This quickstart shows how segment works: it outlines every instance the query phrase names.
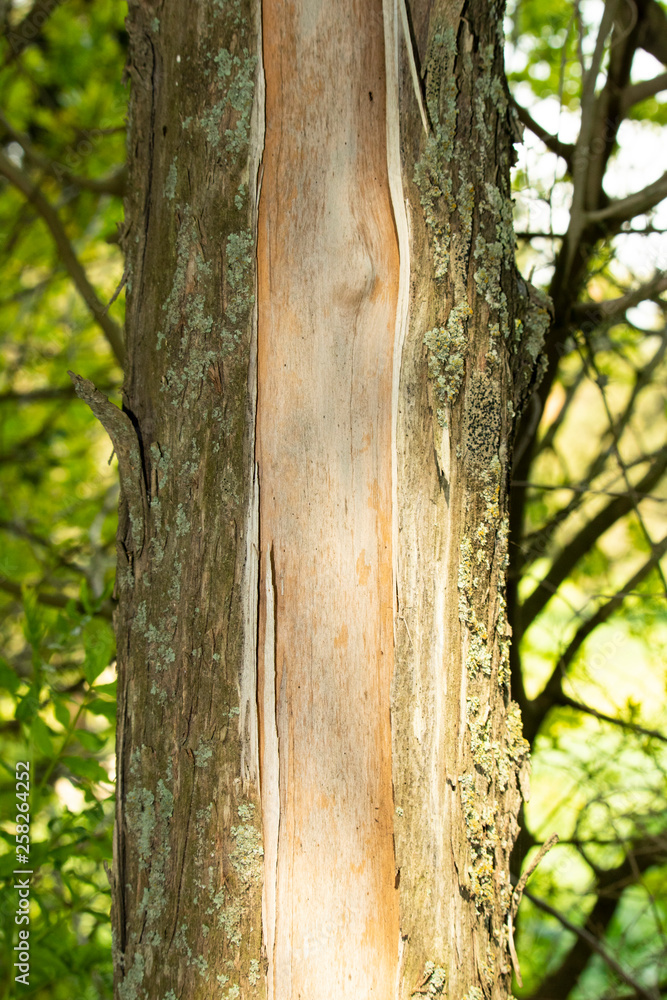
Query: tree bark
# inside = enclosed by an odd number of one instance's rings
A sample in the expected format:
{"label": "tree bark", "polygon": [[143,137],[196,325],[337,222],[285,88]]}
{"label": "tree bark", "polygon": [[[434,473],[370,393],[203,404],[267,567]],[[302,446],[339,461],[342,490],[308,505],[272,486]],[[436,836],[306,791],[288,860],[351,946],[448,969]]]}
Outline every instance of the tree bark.
{"label": "tree bark", "polygon": [[118,640],[117,806],[112,884],[118,1000],[202,998],[408,998],[420,994],[495,1000],[508,994],[509,853],[517,832],[518,775],[527,757],[518,710],[509,697],[509,634],[504,603],[509,465],[515,422],[532,387],[548,311],[515,272],[509,173],[513,127],[502,67],[502,5],[479,0],[414,0],[407,19],[398,0],[345,0],[334,6],[315,0],[206,0],[185,9],[174,1],[130,0],[129,11],[131,97],[126,248],[128,267],[124,417],[79,385],[115,440],[121,475],[116,628]]}

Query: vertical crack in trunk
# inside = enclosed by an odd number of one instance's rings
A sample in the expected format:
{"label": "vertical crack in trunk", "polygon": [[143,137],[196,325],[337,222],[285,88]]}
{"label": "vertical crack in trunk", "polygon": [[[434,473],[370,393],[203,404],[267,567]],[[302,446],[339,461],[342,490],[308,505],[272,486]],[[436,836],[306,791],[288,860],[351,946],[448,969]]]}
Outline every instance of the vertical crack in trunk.
{"label": "vertical crack in trunk", "polygon": [[280,769],[279,740],[277,724],[276,675],[276,623],[275,576],[271,546],[266,551],[265,586],[265,599],[263,613],[264,635],[262,669],[262,725],[263,745],[261,779],[261,793],[264,839],[264,872],[263,911],[264,942],[268,959],[267,992],[268,1000],[274,1000],[274,953],[275,949],[278,847],[280,828]]}
{"label": "vertical crack in trunk", "polygon": [[403,349],[408,326],[410,295],[410,250],[408,204],[404,199],[400,142],[399,62],[400,27],[398,21],[398,0],[383,0],[383,18],[386,85],[386,146],[388,181],[399,256],[399,274],[393,354],[392,397],[392,442],[391,446],[392,472],[392,541],[394,612],[394,630],[396,630],[401,608],[400,581],[398,569],[398,536],[399,528],[398,505],[398,455],[397,446],[400,381]]}
{"label": "vertical crack in trunk", "polygon": [[249,198],[252,207],[254,254],[253,282],[254,288],[248,379],[246,429],[249,439],[248,453],[251,461],[250,491],[245,528],[245,561],[242,588],[244,608],[243,660],[240,687],[239,735],[241,742],[241,773],[245,791],[253,784],[255,788],[259,788],[259,733],[257,684],[258,662],[259,546],[259,511],[260,497],[259,470],[255,457],[257,402],[257,337],[258,315],[257,260],[257,234],[265,136],[265,81],[263,61],[261,0],[254,0],[254,12],[257,29],[257,62],[254,97],[250,121]]}

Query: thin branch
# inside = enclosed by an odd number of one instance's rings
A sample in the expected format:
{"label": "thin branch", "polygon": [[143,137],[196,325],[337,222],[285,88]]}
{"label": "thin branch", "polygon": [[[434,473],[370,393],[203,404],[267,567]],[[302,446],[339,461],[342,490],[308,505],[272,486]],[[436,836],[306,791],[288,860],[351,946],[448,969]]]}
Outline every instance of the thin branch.
{"label": "thin branch", "polygon": [[0,124],[9,138],[20,145],[24,152],[27,160],[34,166],[50,174],[60,182],[64,182],[100,194],[108,194],[121,197],[125,194],[127,177],[127,168],[125,164],[106,177],[98,178],[91,178],[79,176],[60,164],[51,160],[44,156],[35,149],[27,135],[15,129],[0,112]]}
{"label": "thin branch", "polygon": [[[614,425],[609,427],[601,439],[601,447],[586,471],[582,483],[572,489],[575,495],[566,506],[560,509],[547,524],[524,539],[521,548],[524,553],[536,548],[541,551],[553,534],[556,528],[581,507],[581,502],[589,491],[589,485],[602,473],[606,460],[606,449],[602,447],[607,436],[619,438],[627,426],[634,411],[634,404],[639,394],[644,388],[653,383],[654,374],[661,363],[667,350],[667,338],[663,337],[656,351],[646,364],[638,372],[629,398],[624,409],[617,419]],[[658,452],[640,457],[626,464],[626,469],[656,459]],[[540,443],[540,451],[545,447],[569,400],[569,395],[559,416]],[[585,366],[581,367],[578,378],[586,373]],[[649,494],[652,499],[660,499]],[[637,491],[632,491],[635,496]]]}
{"label": "thin branch", "polygon": [[[27,404],[35,402],[57,399],[64,399],[75,398],[76,394],[74,387],[70,385],[59,387],[45,387],[38,389],[28,391],[23,393],[14,391],[9,391],[4,393],[0,393],[0,404],[7,402],[10,403]],[[100,389],[105,392],[109,393],[119,390],[117,385],[100,383]]]}
{"label": "thin branch", "polygon": [[105,305],[99,299],[73,249],[58,214],[46,199],[38,187],[8,158],[4,152],[0,151],[0,173],[22,193],[34,206],[49,229],[56,245],[61,260],[93,316],[105,335],[121,367],[124,359],[124,348],[122,331],[113,319],[105,314]]}
{"label": "thin branch", "polygon": [[[36,599],[41,605],[58,609],[65,609],[72,599],[60,594],[53,594],[36,591]],[[0,590],[21,601],[23,597],[21,586],[10,581],[0,576]],[[95,613],[108,620],[112,620],[112,609],[108,601]],[[86,610],[81,602],[75,600],[75,608],[79,614],[87,614]]]}
{"label": "thin branch", "polygon": [[597,325],[603,323],[608,324],[615,319],[623,316],[626,311],[646,300],[667,290],[667,274],[659,271],[652,279],[636,289],[630,291],[619,297],[599,302],[581,302],[574,305],[572,312],[574,318],[578,323],[586,322]]}
{"label": "thin branch", "polygon": [[534,858],[524,871],[518,880],[514,890],[510,907],[510,912],[515,918],[528,881],[530,877],[534,872],[545,856],[559,841],[559,837],[557,833],[553,833],[540,847]]}
{"label": "thin branch", "polygon": [[[632,496],[634,512],[646,541],[653,552],[655,552],[656,547],[639,507],[639,501],[636,494],[634,485],[630,481],[627,468],[620,452],[620,439],[616,429],[602,379],[592,347],[586,337],[586,344],[590,355],[589,364],[595,375],[595,382],[599,389],[608,422],[612,435],[612,447],[619,467],[622,473],[628,493]],[[667,581],[659,561],[654,565],[661,580],[663,590],[667,597]]]}
{"label": "thin branch", "polygon": [[667,71],[651,79],[638,82],[625,88],[622,94],[621,104],[621,108],[624,115],[633,105],[662,91],[667,89]]}
{"label": "thin branch", "polygon": [[580,128],[573,157],[573,168],[572,173],[573,191],[568,230],[568,237],[563,246],[565,255],[566,271],[570,272],[588,217],[586,212],[587,190],[587,178],[591,162],[591,143],[595,134],[596,110],[595,90],[608,36],[613,28],[616,17],[619,0],[606,0],[593,54],[589,68],[584,72],[581,102],[581,119]]}
{"label": "thin branch", "polygon": [[552,701],[553,707],[567,707],[593,717],[599,720],[652,739],[656,739],[667,744],[667,736],[659,731],[628,720],[609,715],[581,702],[576,701],[563,693],[559,693]]}
{"label": "thin branch", "polygon": [[87,577],[86,569],[78,564],[67,559],[63,554],[59,553],[50,539],[46,538],[31,530],[22,524],[2,519],[0,519],[0,531],[5,531],[19,538],[22,538],[39,546],[47,551],[56,561],[59,566]]}
{"label": "thin branch", "polygon": [[609,967],[639,996],[646,1000],[658,1000],[657,995],[652,991],[644,987],[622,968],[618,962],[607,951],[592,933],[568,920],[563,914],[538,897],[525,890],[525,896],[539,909],[555,918],[567,929],[583,940],[591,950],[598,954]]}
{"label": "thin branch", "polygon": [[539,124],[532,116],[528,110],[512,98],[512,102],[522,123],[546,145],[549,150],[555,153],[565,160],[568,168],[571,168],[574,151],[574,145],[562,141]]}
{"label": "thin branch", "polygon": [[560,430],[581,385],[585,378],[585,371],[582,366],[565,389],[565,398],[558,413],[552,422],[548,427],[544,435],[539,441],[536,447],[536,455],[554,447],[554,442],[557,434]]}
{"label": "thin branch", "polygon": [[563,654],[559,659],[556,669],[562,676],[581,646],[592,632],[599,626],[607,621],[624,602],[625,594],[634,590],[649,574],[657,565],[667,550],[667,534],[654,548],[650,557],[614,596],[598,608],[596,612],[579,628]]}
{"label": "thin branch", "polygon": [[544,232],[537,232],[523,231],[519,230],[514,232],[515,238],[523,240],[530,240],[539,238],[553,240],[561,240],[565,238],[565,234]]}
{"label": "thin branch", "polygon": [[[557,491],[566,490],[572,492],[584,494],[601,495],[613,497],[627,497],[631,495],[626,491],[595,490],[588,487],[584,487],[568,485],[558,485],[540,484],[529,481],[517,480],[512,480],[512,486],[522,486],[527,488],[548,491]],[[667,497],[663,497],[652,494],[641,494],[633,491],[632,495],[642,499],[649,499],[659,502],[663,502],[667,503]]]}
{"label": "thin branch", "polygon": [[[588,522],[558,555],[544,578],[524,602],[521,610],[524,631],[537,616],[570,573],[579,560],[610,527],[636,507],[634,497],[626,494],[613,500]],[[633,495],[650,493],[663,476],[667,467],[667,446],[660,449],[656,458],[649,469],[632,490]]]}
{"label": "thin branch", "polygon": [[585,213],[586,221],[596,223],[604,222],[617,224],[629,220],[638,215],[643,214],[655,206],[667,196],[667,171],[660,178],[640,191],[626,198],[613,200],[603,208]]}

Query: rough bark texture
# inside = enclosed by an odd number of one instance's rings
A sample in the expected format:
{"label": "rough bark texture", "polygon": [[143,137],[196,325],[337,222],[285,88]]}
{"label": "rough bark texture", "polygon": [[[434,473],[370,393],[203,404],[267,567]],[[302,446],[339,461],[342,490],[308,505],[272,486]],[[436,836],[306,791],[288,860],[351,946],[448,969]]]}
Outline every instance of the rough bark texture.
{"label": "rough bark texture", "polygon": [[518,711],[510,701],[505,597],[508,462],[514,425],[531,383],[547,314],[515,273],[509,181],[511,122],[502,70],[502,5],[481,0],[414,0],[408,40],[398,1],[265,0],[261,13],[252,0],[203,0],[186,8],[175,0],[130,0],[132,100],[129,141],[127,370],[124,419],[82,382],[77,388],[117,438],[122,479],[117,614],[119,688],[118,775],[113,918],[118,1000],[202,998],[409,998],[419,993],[480,1000],[508,994],[509,853],[517,831],[518,773],[527,756]]}
{"label": "rough bark texture", "polygon": [[531,379],[547,317],[543,303],[532,303],[515,270],[509,173],[512,131],[503,67],[502,5],[481,0],[459,3],[422,1],[411,5],[416,60],[422,69],[429,126],[427,136],[419,116],[406,51],[402,48],[400,88],[403,185],[410,232],[410,298],[401,369],[397,428],[398,602],[392,709],[396,860],[400,873],[400,914],[403,951],[400,998],[412,996],[415,990],[474,1000],[507,995],[510,985],[508,957],[509,853],[517,832],[516,817],[520,800],[517,775],[527,756],[518,709],[509,699],[508,634],[503,588],[508,544],[507,489],[515,411],[521,407]]}
{"label": "rough bark texture", "polygon": [[117,617],[119,691],[113,917],[118,996],[121,1000],[265,996],[261,943],[262,846],[257,779],[254,672],[256,626],[248,619],[247,596],[254,590],[252,546],[246,545],[253,514],[254,340],[256,185],[263,99],[252,100],[260,80],[257,10],[249,0],[151,3],[134,1],[129,4],[131,103],[125,245],[128,260],[127,353],[124,406],[136,431],[142,459],[137,485],[144,504],[131,506],[124,486],[118,541]]}

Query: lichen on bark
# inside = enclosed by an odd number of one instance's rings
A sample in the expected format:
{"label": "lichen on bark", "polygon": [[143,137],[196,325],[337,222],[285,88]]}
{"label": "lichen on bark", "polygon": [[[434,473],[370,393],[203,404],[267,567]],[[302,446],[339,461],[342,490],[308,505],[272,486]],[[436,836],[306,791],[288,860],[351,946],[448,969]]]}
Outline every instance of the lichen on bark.
{"label": "lichen on bark", "polygon": [[255,88],[260,73],[259,6],[254,0],[206,1],[191,18],[175,0],[160,5],[159,23],[152,5],[133,0],[129,3],[130,159],[125,246],[129,273],[126,330],[128,352],[123,405],[135,438],[145,498],[144,541],[140,551],[128,532],[119,537],[118,675],[119,697],[117,806],[114,853],[113,921],[117,996],[123,1000],[162,1000],[166,997],[264,996],[261,932],[262,840],[257,782],[244,780],[241,763],[246,735],[239,731],[239,692],[247,662],[243,630],[243,594],[248,585],[247,548],[239,543],[247,528],[254,460],[254,309],[257,165],[262,138]]}

